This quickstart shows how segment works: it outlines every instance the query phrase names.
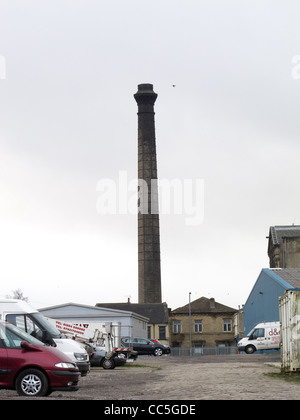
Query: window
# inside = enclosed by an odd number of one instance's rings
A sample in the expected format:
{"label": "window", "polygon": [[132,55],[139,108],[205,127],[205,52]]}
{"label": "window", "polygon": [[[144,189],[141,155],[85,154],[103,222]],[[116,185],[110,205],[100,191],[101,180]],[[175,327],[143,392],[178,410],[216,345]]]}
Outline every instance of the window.
{"label": "window", "polygon": [[159,326],[159,340],[166,340],[166,327],[164,326]]}
{"label": "window", "polygon": [[256,339],[260,337],[264,337],[265,336],[265,332],[264,328],[259,328],[255,330],[252,335],[252,339]]}
{"label": "window", "polygon": [[8,314],[6,318],[6,319],[9,323],[13,324],[24,331],[26,331],[25,315],[16,315]]}
{"label": "window", "polygon": [[150,339],[151,337],[151,326],[148,326],[147,329],[147,338]]}
{"label": "window", "polygon": [[195,320],[194,323],[194,332],[197,333],[202,333],[203,331],[203,329],[202,320]]}
{"label": "window", "polygon": [[22,337],[20,337],[13,333],[12,331],[8,330],[6,332],[6,336],[3,341],[4,341],[6,348],[14,349],[21,348],[21,342],[23,341]]}
{"label": "window", "polygon": [[2,325],[0,323],[0,336],[1,346],[4,347],[2,346],[9,348],[20,349],[21,347],[21,343],[22,341],[26,341],[31,344],[42,346],[45,345],[39,341],[21,330],[13,325],[12,324]]}
{"label": "window", "polygon": [[27,315],[14,315],[11,314],[7,315],[7,321],[13,324],[19,328],[26,332],[32,336],[35,337],[41,341],[43,341],[43,332],[37,324]]}
{"label": "window", "polygon": [[174,320],[173,323],[173,333],[181,333],[181,321],[177,320]]}
{"label": "window", "polygon": [[231,332],[232,330],[232,320],[230,319],[224,319],[223,322],[223,331],[226,332]]}

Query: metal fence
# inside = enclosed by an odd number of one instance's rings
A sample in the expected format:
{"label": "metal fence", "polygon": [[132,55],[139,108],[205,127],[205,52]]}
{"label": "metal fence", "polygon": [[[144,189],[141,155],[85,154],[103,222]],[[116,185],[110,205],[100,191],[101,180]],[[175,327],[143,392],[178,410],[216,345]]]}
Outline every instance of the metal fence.
{"label": "metal fence", "polygon": [[195,356],[216,355],[224,355],[237,354],[237,347],[235,346],[227,346],[225,347],[221,346],[218,346],[214,347],[191,347],[193,348],[185,347],[171,347],[171,355],[174,356]]}

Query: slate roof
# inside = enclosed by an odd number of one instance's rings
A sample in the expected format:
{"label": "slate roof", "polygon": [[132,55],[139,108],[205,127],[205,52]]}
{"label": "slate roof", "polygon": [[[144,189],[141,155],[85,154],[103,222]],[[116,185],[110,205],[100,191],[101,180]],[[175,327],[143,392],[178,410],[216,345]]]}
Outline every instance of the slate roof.
{"label": "slate roof", "polygon": [[168,323],[168,308],[166,302],[162,303],[147,303],[143,304],[133,303],[97,303],[95,307],[103,307],[125,311],[131,311],[143,316],[149,318],[149,323],[154,324],[164,324]]}
{"label": "slate roof", "polygon": [[291,238],[300,237],[300,226],[298,225],[292,225],[290,226],[272,226],[270,227],[269,236],[269,241],[271,241],[273,246],[277,246],[281,244],[282,242],[282,238]]}
{"label": "slate roof", "polygon": [[270,270],[289,284],[290,284],[292,288],[300,288],[300,268],[287,268],[279,269],[281,268],[274,269],[276,268],[272,268],[268,269]]}
{"label": "slate roof", "polygon": [[[191,312],[192,314],[199,313],[234,313],[238,310],[224,305],[215,301],[215,300],[211,298],[211,299],[205,297],[201,297],[201,298],[191,302]],[[188,314],[189,312],[189,304],[186,305],[178,308],[172,311],[172,314]]]}

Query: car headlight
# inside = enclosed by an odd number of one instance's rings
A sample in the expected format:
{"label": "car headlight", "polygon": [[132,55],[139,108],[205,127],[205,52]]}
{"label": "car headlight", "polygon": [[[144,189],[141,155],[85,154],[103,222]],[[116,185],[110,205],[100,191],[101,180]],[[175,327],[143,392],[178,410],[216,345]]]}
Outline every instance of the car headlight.
{"label": "car headlight", "polygon": [[79,361],[86,361],[87,359],[87,355],[83,353],[74,353],[74,357]]}
{"label": "car headlight", "polygon": [[68,369],[72,368],[73,370],[75,367],[76,366],[72,363],[62,362],[55,364],[55,367]]}

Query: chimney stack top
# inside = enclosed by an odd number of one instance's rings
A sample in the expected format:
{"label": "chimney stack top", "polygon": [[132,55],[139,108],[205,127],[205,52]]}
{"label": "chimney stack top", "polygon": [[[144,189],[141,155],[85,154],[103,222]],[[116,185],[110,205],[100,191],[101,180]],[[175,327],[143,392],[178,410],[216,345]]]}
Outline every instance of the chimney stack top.
{"label": "chimney stack top", "polygon": [[147,91],[148,92],[154,93],[153,90],[153,84],[147,84],[143,83],[145,84],[139,84],[138,87],[138,92],[143,92]]}
{"label": "chimney stack top", "polygon": [[158,95],[153,91],[153,84],[139,84],[137,93],[135,94],[134,95],[135,100],[139,103],[140,100],[144,101],[148,99],[149,100],[154,104],[155,101]]}

